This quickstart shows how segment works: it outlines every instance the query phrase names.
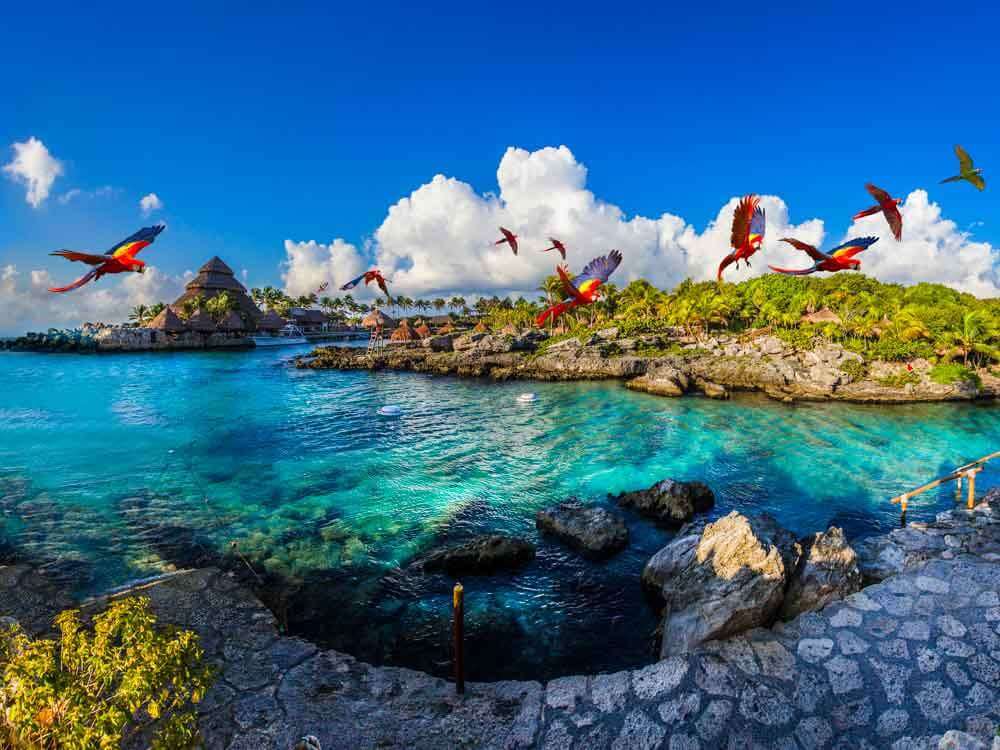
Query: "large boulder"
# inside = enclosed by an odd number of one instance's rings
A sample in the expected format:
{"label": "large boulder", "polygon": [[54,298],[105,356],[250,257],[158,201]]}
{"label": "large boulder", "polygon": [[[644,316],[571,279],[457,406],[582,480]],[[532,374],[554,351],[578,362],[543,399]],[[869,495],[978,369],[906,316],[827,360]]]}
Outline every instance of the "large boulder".
{"label": "large boulder", "polygon": [[632,509],[652,520],[672,526],[679,526],[691,520],[695,513],[706,512],[714,506],[715,499],[712,490],[702,482],[684,482],[671,479],[665,479],[646,489],[622,493],[615,497],[616,502],[623,507]]}
{"label": "large boulder", "polygon": [[663,396],[682,396],[690,386],[690,380],[684,372],[668,365],[660,365],[648,371],[644,374],[627,382],[626,386],[630,389]]}
{"label": "large boulder", "polygon": [[587,506],[573,499],[539,511],[536,516],[536,526],[540,531],[553,535],[591,559],[611,556],[628,545],[628,530],[622,517],[602,507]]}
{"label": "large boulder", "polygon": [[426,347],[435,352],[449,352],[453,350],[453,343],[454,337],[450,334],[441,334],[426,338],[423,342]]}
{"label": "large boulder", "polygon": [[489,334],[481,332],[473,332],[457,336],[453,339],[452,343],[454,351],[466,351],[475,348],[478,343]]}
{"label": "large boulder", "polygon": [[526,540],[498,535],[481,535],[462,543],[434,550],[423,557],[420,563],[426,572],[443,572],[453,576],[467,574],[488,574],[500,569],[509,569],[520,567],[535,558],[535,546]]}
{"label": "large boulder", "polygon": [[817,610],[834,600],[841,599],[860,590],[862,581],[856,553],[848,543],[840,527],[830,527],[827,531],[818,533],[802,541],[803,554],[793,574],[784,598],[781,613],[782,619],[789,620],[803,612]]}
{"label": "large boulder", "polygon": [[802,552],[793,535],[765,513],[752,519],[737,512],[733,512],[715,522],[707,525],[699,536],[691,535],[677,538],[656,554],[647,564],[642,576],[646,586],[656,589],[664,602],[662,633],[661,658],[689,651],[705,641],[728,637],[752,628],[771,625],[781,608],[788,579]]}

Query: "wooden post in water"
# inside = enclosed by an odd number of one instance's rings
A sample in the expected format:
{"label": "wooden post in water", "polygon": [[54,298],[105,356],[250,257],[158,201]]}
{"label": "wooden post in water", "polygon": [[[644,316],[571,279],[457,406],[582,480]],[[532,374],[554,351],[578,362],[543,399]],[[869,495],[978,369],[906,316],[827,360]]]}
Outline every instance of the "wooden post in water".
{"label": "wooden post in water", "polygon": [[453,592],[453,636],[454,642],[453,646],[454,672],[456,691],[459,695],[465,693],[464,671],[464,590],[461,583],[456,583]]}
{"label": "wooden post in water", "polygon": [[976,468],[977,469],[972,469],[967,473],[968,483],[968,491],[967,508],[970,509],[974,508],[975,502],[975,475],[982,469]]}

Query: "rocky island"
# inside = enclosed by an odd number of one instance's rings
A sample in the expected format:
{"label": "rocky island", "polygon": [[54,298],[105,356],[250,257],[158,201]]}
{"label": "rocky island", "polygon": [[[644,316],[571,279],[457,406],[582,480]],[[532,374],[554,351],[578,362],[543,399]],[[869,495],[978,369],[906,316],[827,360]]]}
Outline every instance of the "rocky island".
{"label": "rocky island", "polygon": [[322,347],[297,360],[297,367],[317,369],[383,369],[506,380],[523,379],[550,380],[619,379],[630,389],[667,397],[697,392],[711,398],[727,398],[733,391],[758,391],[780,401],[827,400],[878,403],[994,399],[1000,394],[1000,378],[986,367],[965,378],[961,372],[948,383],[942,368],[925,359],[902,362],[869,360],[833,342],[802,348],[762,330],[738,336],[726,333],[696,338],[680,330],[629,337],[613,326],[580,336],[551,337],[539,330],[480,332],[434,336],[414,342],[392,343],[381,356],[371,356],[358,348]]}

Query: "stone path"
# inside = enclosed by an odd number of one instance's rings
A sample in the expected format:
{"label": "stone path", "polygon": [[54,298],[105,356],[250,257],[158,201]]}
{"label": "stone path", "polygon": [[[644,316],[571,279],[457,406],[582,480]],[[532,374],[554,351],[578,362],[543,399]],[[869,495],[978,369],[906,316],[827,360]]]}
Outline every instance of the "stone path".
{"label": "stone path", "polygon": [[[203,734],[210,749],[289,748],[303,734],[316,734],[325,750],[367,748],[609,748],[619,750],[722,748],[893,748],[936,748],[945,731],[956,728],[989,743],[1000,725],[1000,503],[947,514],[919,532],[944,539],[940,524],[951,525],[938,555],[910,561],[903,571],[846,599],[769,631],[762,629],[636,670],[535,682],[472,683],[460,699],[449,683],[411,670],[373,667],[298,639],[279,636],[274,618],[255,598],[217,570],[184,572],[144,588],[161,619],[197,629],[211,658],[221,665],[221,676],[201,706]],[[23,585],[34,574],[21,568],[0,569],[0,587]],[[21,615],[9,589],[0,591],[1,614]]]}

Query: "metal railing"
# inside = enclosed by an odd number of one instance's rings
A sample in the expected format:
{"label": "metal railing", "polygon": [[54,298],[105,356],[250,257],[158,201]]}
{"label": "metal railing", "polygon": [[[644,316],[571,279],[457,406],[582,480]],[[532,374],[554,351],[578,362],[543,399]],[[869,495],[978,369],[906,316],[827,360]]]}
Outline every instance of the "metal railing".
{"label": "metal railing", "polygon": [[970,510],[975,504],[975,479],[977,474],[982,471],[985,464],[994,459],[1000,458],[1000,450],[959,467],[949,474],[891,499],[891,503],[901,505],[901,512],[905,518],[909,500],[914,497],[951,481],[956,481],[956,501],[960,501],[962,492],[962,482],[964,478],[968,481],[967,500],[967,506]]}

